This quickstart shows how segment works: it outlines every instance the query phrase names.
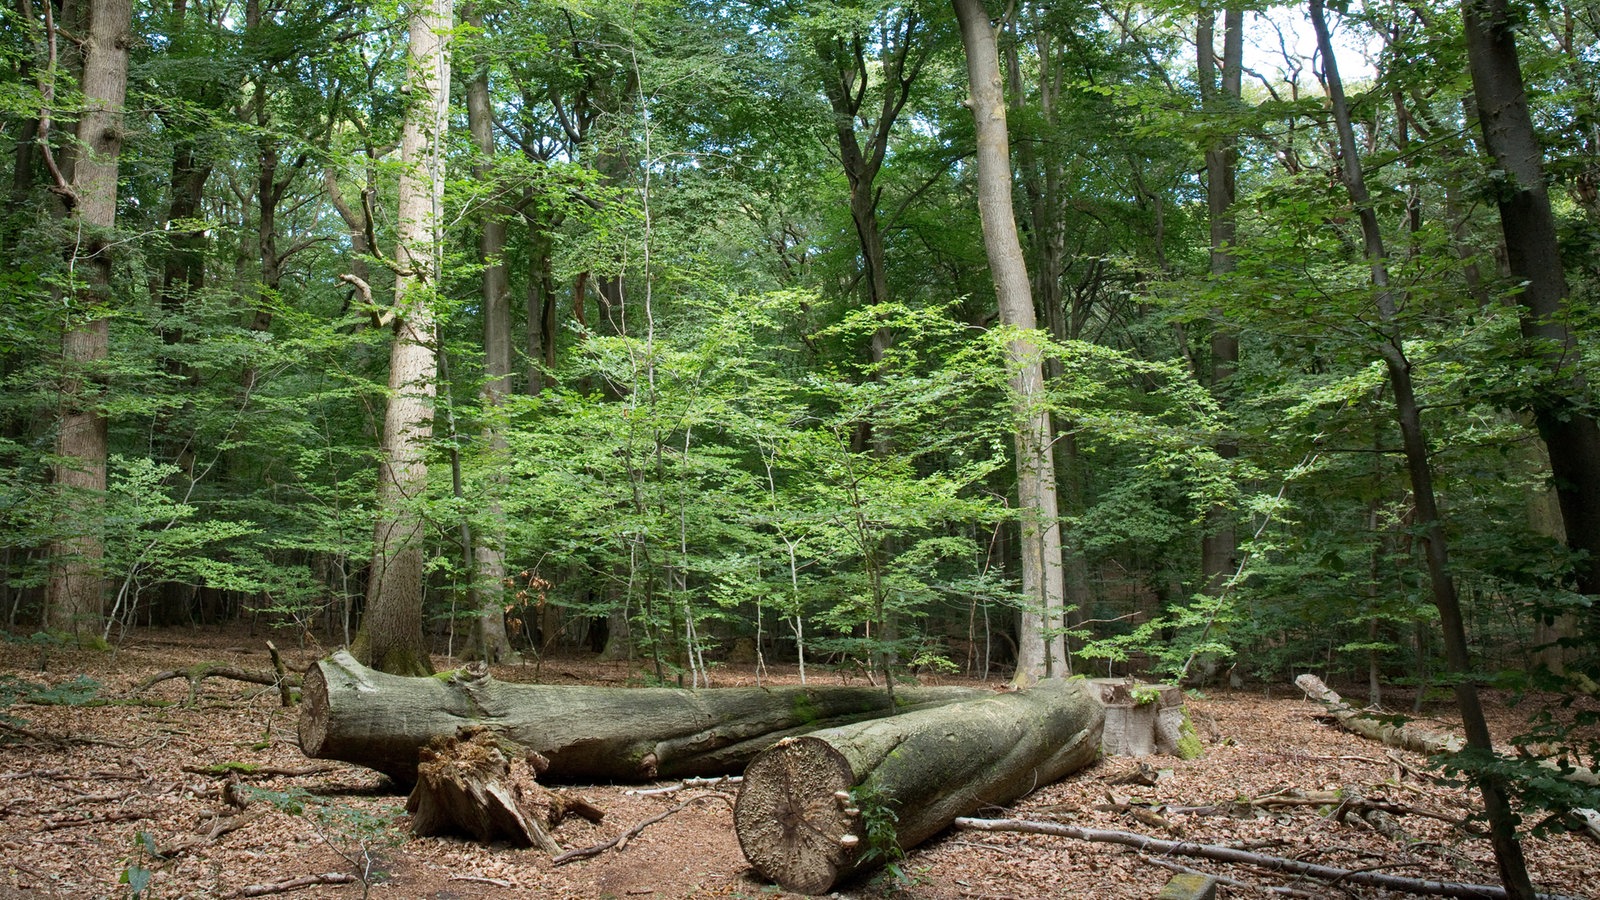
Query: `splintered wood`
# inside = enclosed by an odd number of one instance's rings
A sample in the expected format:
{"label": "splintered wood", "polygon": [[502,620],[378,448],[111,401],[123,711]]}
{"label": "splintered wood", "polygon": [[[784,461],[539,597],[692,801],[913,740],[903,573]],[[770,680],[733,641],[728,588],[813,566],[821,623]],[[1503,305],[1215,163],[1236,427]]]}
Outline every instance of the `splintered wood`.
{"label": "splintered wood", "polygon": [[538,756],[515,752],[484,728],[468,728],[457,738],[438,738],[420,751],[417,783],[408,800],[407,809],[413,814],[412,831],[418,835],[463,834],[484,844],[502,838],[518,846],[533,846],[553,855],[562,851],[544,826],[551,803],[547,791],[535,782]]}

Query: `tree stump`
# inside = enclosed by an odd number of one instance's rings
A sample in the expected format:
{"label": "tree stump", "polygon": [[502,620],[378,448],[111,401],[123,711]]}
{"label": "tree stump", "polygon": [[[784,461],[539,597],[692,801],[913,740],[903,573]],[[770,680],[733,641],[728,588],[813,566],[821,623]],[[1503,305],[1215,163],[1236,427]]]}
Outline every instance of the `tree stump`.
{"label": "tree stump", "polygon": [[1201,744],[1188,723],[1183,691],[1175,685],[1134,683],[1131,679],[1115,678],[1092,679],[1092,683],[1107,710],[1102,746],[1103,755],[1140,757],[1158,754],[1190,759],[1201,755]]}
{"label": "tree stump", "polygon": [[413,814],[412,832],[420,836],[459,834],[485,844],[501,839],[522,847],[535,846],[555,856],[562,849],[547,832],[552,802],[547,791],[536,783],[537,771],[543,761],[537,754],[520,752],[495,737],[487,728],[464,728],[460,736],[435,739],[420,751],[416,785],[407,801],[407,810]]}
{"label": "tree stump", "polygon": [[1002,694],[785,739],[757,757],[747,769],[735,811],[735,826],[745,856],[758,871],[788,890],[821,894],[848,876],[889,861],[948,826],[955,818],[989,805],[1006,804],[1097,760],[1105,711],[1086,681],[1051,679],[1023,692]]}

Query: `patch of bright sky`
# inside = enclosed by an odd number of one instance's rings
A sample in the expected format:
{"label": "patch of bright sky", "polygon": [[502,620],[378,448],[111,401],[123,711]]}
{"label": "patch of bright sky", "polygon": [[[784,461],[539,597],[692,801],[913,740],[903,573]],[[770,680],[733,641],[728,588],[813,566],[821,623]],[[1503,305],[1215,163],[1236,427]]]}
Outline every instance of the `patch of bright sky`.
{"label": "patch of bright sky", "polygon": [[[1315,62],[1316,40],[1305,4],[1287,6],[1275,6],[1264,12],[1252,12],[1247,15],[1243,66],[1262,77],[1279,84],[1297,79],[1303,89],[1318,90],[1315,74],[1322,66]],[[1359,25],[1348,20],[1330,8],[1326,14],[1341,76],[1348,81],[1363,81],[1375,76],[1375,61],[1379,47],[1379,42]],[[1247,73],[1247,81],[1254,78]]]}

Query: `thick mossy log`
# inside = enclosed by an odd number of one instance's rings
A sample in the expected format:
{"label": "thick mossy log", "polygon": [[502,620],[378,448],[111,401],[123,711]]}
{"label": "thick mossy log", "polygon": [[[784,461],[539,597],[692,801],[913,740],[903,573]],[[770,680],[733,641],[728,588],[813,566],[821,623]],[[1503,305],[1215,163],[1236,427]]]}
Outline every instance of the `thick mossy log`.
{"label": "thick mossy log", "polygon": [[[881,689],[829,686],[689,690],[666,688],[617,688],[515,684],[495,680],[480,666],[431,677],[394,676],[368,669],[343,651],[310,666],[303,681],[299,743],[307,757],[356,763],[384,773],[406,788],[415,783],[419,750],[435,737],[453,736],[461,726],[480,725],[549,759],[545,780],[643,781],[656,778],[737,773],[759,752],[785,736],[885,716],[892,711]],[[986,696],[992,692],[966,687],[897,688],[896,705],[899,712]]]}
{"label": "thick mossy log", "polygon": [[821,894],[852,874],[881,864],[939,832],[957,818],[988,805],[1004,805],[1097,760],[1105,711],[1087,682],[1047,680],[1026,691],[987,697],[785,739],[753,760],[747,769],[735,813],[735,827],[746,857],[759,872],[789,890]]}

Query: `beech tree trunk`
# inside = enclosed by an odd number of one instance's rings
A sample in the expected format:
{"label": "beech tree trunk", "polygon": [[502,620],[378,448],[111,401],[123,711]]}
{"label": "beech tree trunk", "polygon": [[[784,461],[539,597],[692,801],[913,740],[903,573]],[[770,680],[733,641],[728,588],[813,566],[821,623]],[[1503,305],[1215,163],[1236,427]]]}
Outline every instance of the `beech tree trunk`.
{"label": "beech tree trunk", "polygon": [[[1549,372],[1537,389],[1532,411],[1550,456],[1551,472],[1560,503],[1569,547],[1587,554],[1576,573],[1580,592],[1600,594],[1600,426],[1589,409],[1587,384],[1575,369],[1582,356],[1566,321],[1571,311],[1554,216],[1545,178],[1542,148],[1532,122],[1514,32],[1524,14],[1504,0],[1470,0],[1462,3],[1470,72],[1485,146],[1506,182],[1497,193],[1508,264],[1514,281],[1522,286],[1515,296],[1522,309],[1521,330],[1532,357]],[[1600,631],[1593,618],[1590,632]]]}
{"label": "beech tree trunk", "polygon": [[[495,455],[503,458],[508,449],[498,411],[512,388],[512,337],[511,288],[504,256],[507,242],[506,208],[493,198],[485,207],[479,240],[480,261],[483,266],[481,292],[483,302],[485,383],[480,391],[485,411],[487,443]],[[506,571],[504,546],[505,536],[498,490],[505,478],[497,474],[487,502],[488,517],[494,526],[491,534],[479,528],[473,548],[473,573],[478,608],[470,629],[469,650],[474,656],[492,664],[515,658],[506,629],[504,604]],[[487,56],[480,54],[478,68],[467,86],[468,123],[478,155],[473,168],[474,178],[494,190],[492,169],[495,147],[489,89]],[[484,17],[475,5],[467,7],[464,19],[481,32]]]}
{"label": "beech tree trunk", "polygon": [[1019,633],[1017,675],[1020,680],[1069,674],[1052,633],[1061,626],[1064,592],[1063,562],[1050,412],[1045,405],[1041,349],[1025,336],[1037,327],[1029,280],[1014,217],[1007,119],[996,40],[983,0],[953,0],[966,55],[970,89],[969,105],[975,117],[978,201],[986,251],[996,291],[1000,323],[1023,333],[1009,342],[1007,353],[1018,426],[1015,438],[1023,586],[1031,607],[1022,613]]}
{"label": "beech tree trunk", "polygon": [[[1227,2],[1224,20],[1223,61],[1219,94],[1216,76],[1214,37],[1215,10],[1207,5],[1201,9],[1197,32],[1198,68],[1202,105],[1206,112],[1215,114],[1238,106],[1242,92],[1243,6],[1235,0]],[[1210,272],[1214,278],[1228,275],[1237,268],[1233,248],[1236,238],[1235,214],[1237,153],[1234,134],[1221,134],[1205,152],[1210,241]],[[1207,510],[1202,546],[1202,575],[1206,592],[1219,597],[1237,570],[1237,543],[1233,510],[1218,506]],[[1230,382],[1238,365],[1239,338],[1219,320],[1210,340],[1212,392],[1225,404]],[[1238,457],[1238,443],[1229,438],[1216,444],[1217,455],[1226,461]]]}
{"label": "beech tree trunk", "polygon": [[[1412,364],[1406,355],[1397,312],[1406,299],[1403,290],[1391,286],[1382,232],[1367,188],[1349,110],[1325,18],[1323,0],[1310,0],[1309,10],[1323,65],[1343,163],[1341,170],[1350,200],[1360,222],[1380,325],[1378,350],[1385,363],[1415,507],[1415,527],[1419,535],[1449,669],[1455,681],[1454,694],[1463,722],[1467,747],[1486,762],[1493,756],[1493,746],[1477,689],[1463,614],[1449,562],[1446,534],[1436,499],[1431,460],[1412,377]],[[1518,819],[1511,806],[1504,775],[1480,770],[1471,776],[1482,794],[1496,860],[1508,896],[1517,900],[1532,900],[1534,892],[1516,830]]]}
{"label": "beech tree trunk", "polygon": [[87,32],[80,33],[83,58],[82,85],[84,108],[76,130],[79,152],[64,191],[78,238],[66,251],[85,280],[73,289],[61,348],[64,366],[55,445],[54,482],[63,495],[62,535],[51,541],[49,578],[46,593],[46,622],[50,629],[85,637],[97,637],[104,612],[103,542],[99,509],[106,486],[108,446],[107,423],[102,405],[103,373],[98,371],[108,354],[113,240],[117,201],[118,160],[122,142],[132,12],[130,0],[96,0],[88,5]]}
{"label": "beech tree trunk", "polygon": [[987,695],[989,691],[952,687],[900,688],[892,709],[883,690],[863,687],[726,688],[695,691],[669,688],[616,688],[514,684],[496,681],[480,666],[447,677],[405,677],[377,672],[342,651],[309,667],[302,686],[301,749],[310,758],[342,760],[372,768],[407,786],[415,782],[419,750],[433,738],[454,736],[461,726],[479,725],[548,759],[547,779],[632,780],[736,773],[759,752],[789,735]]}
{"label": "beech tree trunk", "polygon": [[847,877],[892,859],[891,853],[917,846],[961,816],[985,806],[1004,805],[1097,760],[1105,711],[1086,682],[1053,679],[1021,692],[998,694],[871,722],[827,729],[783,740],[756,758],[747,769],[735,809],[735,827],[745,856],[759,872],[790,891],[822,894]]}
{"label": "beech tree trunk", "polygon": [[447,126],[450,73],[447,38],[453,23],[453,0],[424,0],[411,10],[407,76],[413,99],[402,130],[394,308],[396,335],[391,348],[389,395],[385,415],[378,489],[379,508],[365,615],[351,650],[359,658],[384,671],[423,675],[432,671],[422,628],[423,582],[423,519],[415,504],[427,488],[426,448],[432,434],[433,406],[438,374],[434,298],[438,284],[444,178],[444,132]]}

